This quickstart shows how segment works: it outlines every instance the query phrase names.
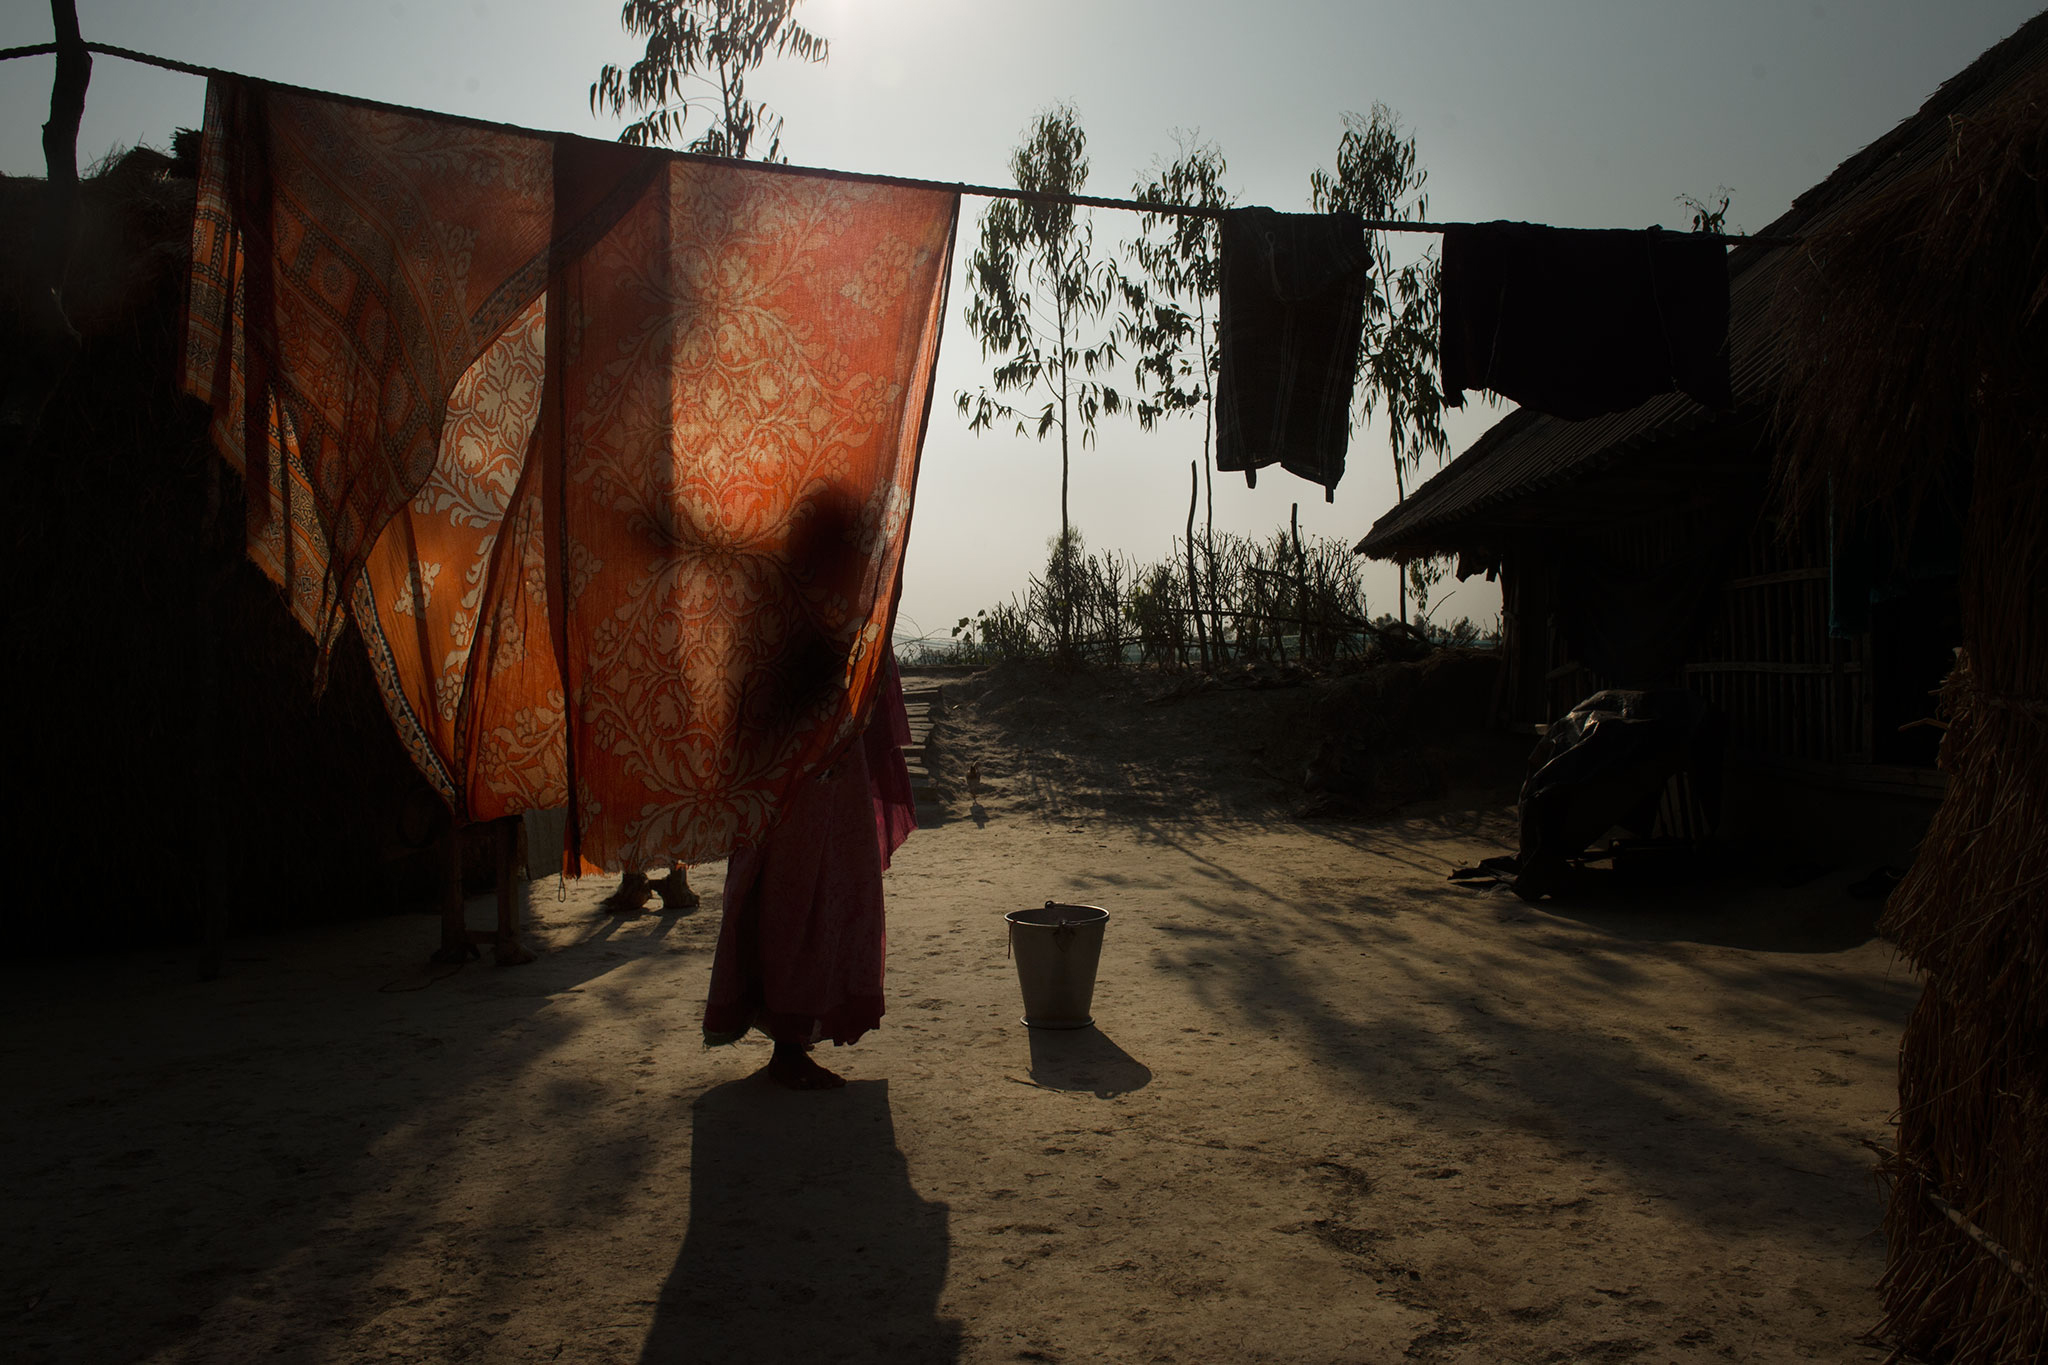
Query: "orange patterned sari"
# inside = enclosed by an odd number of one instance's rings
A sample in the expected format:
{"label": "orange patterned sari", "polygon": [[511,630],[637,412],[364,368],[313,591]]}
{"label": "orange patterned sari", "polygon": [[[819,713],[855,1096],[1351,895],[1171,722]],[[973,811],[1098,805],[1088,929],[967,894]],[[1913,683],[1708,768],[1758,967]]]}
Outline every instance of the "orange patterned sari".
{"label": "orange patterned sari", "polygon": [[414,759],[462,819],[569,805],[569,868],[637,869],[710,859],[763,838],[792,789],[855,740],[890,633],[938,344],[957,198],[488,127],[230,81],[210,88],[185,357],[185,387],[213,407],[216,445],[247,480],[250,550],[327,652],[351,616],[365,639],[391,716]]}

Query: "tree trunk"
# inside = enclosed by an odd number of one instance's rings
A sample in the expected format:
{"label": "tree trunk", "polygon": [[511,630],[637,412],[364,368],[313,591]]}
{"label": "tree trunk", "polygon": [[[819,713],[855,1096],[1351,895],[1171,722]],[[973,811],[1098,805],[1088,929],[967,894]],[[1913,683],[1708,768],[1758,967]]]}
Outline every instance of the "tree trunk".
{"label": "tree trunk", "polygon": [[[1406,582],[1406,563],[1397,560],[1397,599],[1399,607],[1399,619],[1404,625],[1408,622]],[[1397,490],[1397,505],[1405,500],[1405,490],[1402,463],[1397,453],[1394,462]]]}
{"label": "tree trunk", "polygon": [[1069,451],[1070,387],[1066,345],[1066,317],[1064,311],[1060,314],[1058,342],[1059,346],[1060,430],[1062,467],[1061,484],[1061,530],[1055,556],[1060,582],[1056,585],[1055,606],[1057,614],[1055,625],[1059,652],[1064,655],[1069,651],[1072,641],[1071,575],[1067,572],[1072,548],[1069,513],[1069,484],[1070,474]]}
{"label": "tree trunk", "polygon": [[1065,337],[1066,333],[1065,318],[1061,316],[1058,340],[1059,347],[1060,431],[1062,466],[1060,505],[1061,517],[1061,551],[1064,552],[1069,540],[1069,379],[1066,357]]}
{"label": "tree trunk", "polygon": [[76,234],[80,205],[76,149],[92,62],[81,36],[75,0],[52,0],[51,8],[57,49],[49,119],[41,128],[47,178],[44,216],[39,226],[41,264],[52,294],[60,298]]}
{"label": "tree trunk", "polygon": [[1206,603],[1210,615],[1209,636],[1215,640],[1214,663],[1223,663],[1222,626],[1215,584],[1214,517],[1213,488],[1214,382],[1207,349],[1208,327],[1206,312],[1206,296],[1198,296],[1198,315],[1200,323],[1197,339],[1202,368],[1204,404],[1204,452],[1203,461],[1206,510],[1204,565],[1207,580]]}
{"label": "tree trunk", "polygon": [[77,173],[77,140],[92,62],[81,36],[74,0],[52,0],[51,7],[57,52],[48,121],[41,127],[47,178],[38,222],[34,225],[29,256],[28,286],[19,331],[27,345],[21,353],[27,361],[13,377],[0,405],[0,455],[11,463],[27,450],[47,404],[78,353],[82,340],[64,310],[63,295],[78,227],[81,197]]}
{"label": "tree trunk", "polygon": [[1061,446],[1062,468],[1060,506],[1061,546],[1064,553],[1064,548],[1070,541],[1069,490],[1070,475],[1068,446],[1065,419],[1066,401],[1063,395],[1062,402]]}

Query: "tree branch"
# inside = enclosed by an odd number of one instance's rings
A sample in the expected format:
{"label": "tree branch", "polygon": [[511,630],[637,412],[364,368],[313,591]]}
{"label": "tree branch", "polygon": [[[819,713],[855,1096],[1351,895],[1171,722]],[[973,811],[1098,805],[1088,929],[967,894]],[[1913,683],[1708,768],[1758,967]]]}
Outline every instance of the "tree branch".
{"label": "tree branch", "polygon": [[82,344],[63,307],[63,294],[80,218],[81,194],[77,170],[77,140],[92,63],[81,33],[74,0],[50,0],[57,50],[49,119],[41,130],[47,177],[40,220],[34,241],[34,285],[30,292],[25,331],[32,340],[27,352],[31,358],[7,383],[4,403],[0,403],[0,426],[9,455],[25,446],[39,424],[43,411]]}

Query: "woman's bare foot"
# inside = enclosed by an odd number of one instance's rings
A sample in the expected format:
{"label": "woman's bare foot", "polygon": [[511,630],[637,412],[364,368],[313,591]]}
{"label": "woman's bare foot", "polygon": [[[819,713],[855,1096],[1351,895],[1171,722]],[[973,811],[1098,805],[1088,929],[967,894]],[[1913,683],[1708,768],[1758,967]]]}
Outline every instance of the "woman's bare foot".
{"label": "woman's bare foot", "polygon": [[699,907],[701,899],[689,886],[687,878],[687,868],[677,864],[662,881],[650,883],[660,897],[664,910],[673,913],[685,913]]}
{"label": "woman's bare foot", "polygon": [[653,888],[646,874],[630,870],[624,874],[618,888],[599,903],[601,909],[613,914],[636,914],[643,910],[653,892]]}
{"label": "woman's bare foot", "polygon": [[515,935],[508,937],[501,936],[492,942],[494,965],[505,966],[528,964],[537,960],[536,954]]}
{"label": "woman's bare foot", "polygon": [[846,1083],[844,1078],[817,1063],[804,1046],[777,1042],[767,1068],[771,1078],[784,1087],[801,1091],[810,1091],[842,1088]]}

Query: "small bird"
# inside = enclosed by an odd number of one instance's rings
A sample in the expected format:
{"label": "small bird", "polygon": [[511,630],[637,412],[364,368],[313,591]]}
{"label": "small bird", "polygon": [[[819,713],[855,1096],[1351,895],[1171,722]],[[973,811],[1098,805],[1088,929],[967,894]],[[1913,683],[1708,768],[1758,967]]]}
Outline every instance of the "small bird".
{"label": "small bird", "polygon": [[981,780],[979,771],[978,760],[971,762],[966,778],[966,787],[971,800],[978,799]]}

